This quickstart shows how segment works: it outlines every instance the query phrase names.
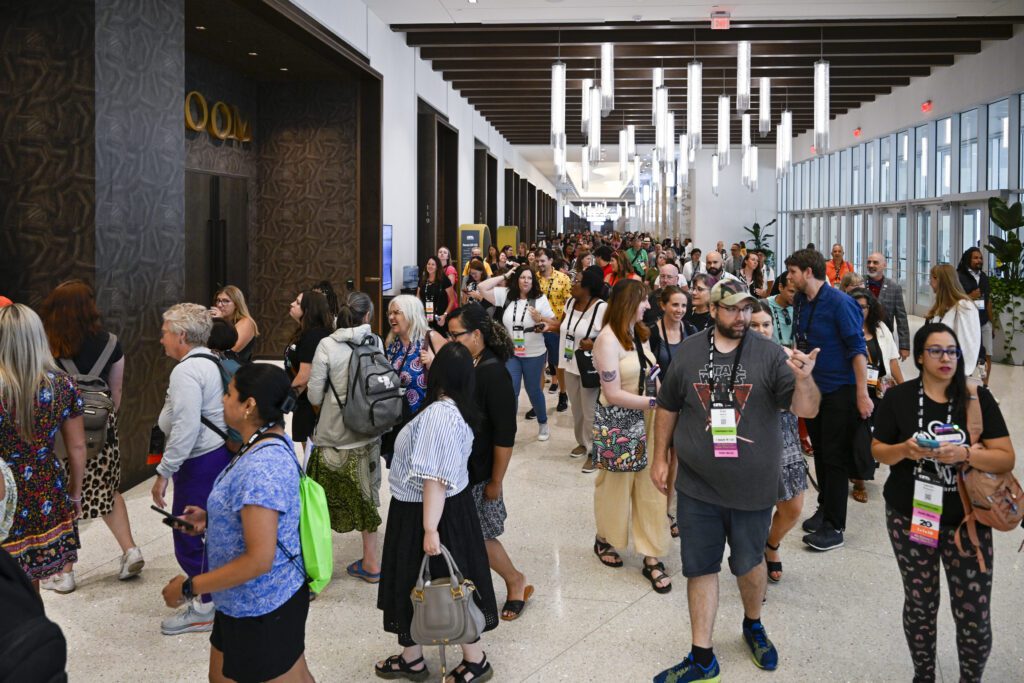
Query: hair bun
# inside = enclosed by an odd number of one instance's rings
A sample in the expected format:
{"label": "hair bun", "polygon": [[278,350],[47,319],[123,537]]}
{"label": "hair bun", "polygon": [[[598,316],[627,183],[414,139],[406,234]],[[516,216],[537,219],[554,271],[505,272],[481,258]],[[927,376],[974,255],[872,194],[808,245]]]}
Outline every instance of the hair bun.
{"label": "hair bun", "polygon": [[285,414],[292,412],[295,408],[297,404],[297,400],[293,391],[289,391],[288,395],[284,399],[279,407],[280,411]]}

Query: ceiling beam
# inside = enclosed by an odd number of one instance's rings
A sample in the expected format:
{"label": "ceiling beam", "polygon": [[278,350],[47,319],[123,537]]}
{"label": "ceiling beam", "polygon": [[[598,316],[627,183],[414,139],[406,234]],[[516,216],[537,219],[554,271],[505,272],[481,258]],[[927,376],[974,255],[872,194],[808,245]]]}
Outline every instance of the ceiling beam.
{"label": "ceiling beam", "polygon": [[[782,80],[798,78],[809,80],[813,77],[813,65],[809,65],[803,71],[760,68],[751,68],[751,79],[766,77]],[[879,68],[843,68],[830,70],[830,80],[837,81],[852,79],[859,80],[877,78],[882,75]],[[527,71],[516,70],[502,73],[500,77],[503,82],[533,81],[550,85],[550,68],[544,71],[539,70]],[[620,83],[639,81],[650,84],[652,80],[652,69],[631,69],[615,68],[615,83],[618,90]],[[705,80],[725,81],[735,83],[736,69],[734,64],[732,69],[724,68],[709,69],[706,65],[703,69]],[[907,77],[919,77],[928,76],[931,72],[930,67],[892,67],[885,70],[888,78],[894,74]],[[599,77],[598,70],[591,68],[567,70],[567,82],[578,82],[582,79]],[[685,84],[686,68],[672,68],[664,70],[664,76],[669,82],[677,80]],[[456,81],[468,78],[465,71],[443,73],[443,78],[447,81]],[[722,78],[724,72],[726,78]]]}
{"label": "ceiling beam", "polygon": [[[831,68],[837,70],[850,68],[858,70],[871,67],[925,67],[948,66],[955,62],[952,54],[940,54],[868,55],[831,56],[830,60]],[[449,72],[478,71],[541,71],[549,73],[554,59],[487,59],[486,57],[475,61],[465,60],[434,60],[431,64],[434,71]],[[617,55],[615,62],[617,72],[622,69],[652,69],[656,67],[685,70],[693,56],[664,59],[642,57],[622,58]],[[761,68],[784,69],[799,69],[812,68],[819,54],[793,57],[772,57],[756,55],[752,56],[752,71]],[[725,68],[736,71],[736,56],[706,57],[702,62],[705,70]],[[570,72],[576,69],[594,69],[594,59],[563,59]]]}

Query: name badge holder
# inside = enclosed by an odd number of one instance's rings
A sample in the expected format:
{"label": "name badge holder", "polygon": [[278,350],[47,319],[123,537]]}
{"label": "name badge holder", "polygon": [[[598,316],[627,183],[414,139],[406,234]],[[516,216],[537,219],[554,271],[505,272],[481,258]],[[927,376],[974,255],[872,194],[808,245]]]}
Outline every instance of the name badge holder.
{"label": "name badge holder", "polygon": [[433,299],[428,299],[425,303],[425,314],[430,320],[434,314],[434,303]]}
{"label": "name badge holder", "polygon": [[563,356],[565,360],[569,361],[573,359],[575,351],[575,338],[573,334],[567,332],[565,339],[565,345],[563,353]]}
{"label": "name badge holder", "polygon": [[[568,317],[566,328],[565,345],[563,351],[563,356],[566,361],[572,361],[575,355],[576,347],[576,334],[580,324],[586,316],[586,313],[600,304],[600,300],[588,302],[588,306],[576,320],[575,327],[573,324],[573,317],[575,301],[571,299],[569,303],[574,307],[570,307],[567,303]],[[589,326],[584,336],[584,339],[588,338],[593,328],[594,320],[596,316],[596,309],[591,317]]]}
{"label": "name badge holder", "polygon": [[512,316],[513,320],[512,337],[514,352],[515,357],[526,357],[526,344],[524,322],[528,306],[524,306],[518,323],[515,322],[515,315],[519,307],[519,299],[514,306]]}
{"label": "name badge holder", "polygon": [[879,380],[880,372],[879,368],[871,364],[867,365],[867,385],[873,388],[877,387]]}
{"label": "name badge holder", "polygon": [[[908,535],[911,541],[927,547],[936,548],[939,544],[945,480],[940,463],[929,458],[917,463],[914,470],[914,488],[911,521]],[[918,436],[932,439],[941,444],[958,444],[967,443],[964,433],[957,425],[952,423],[952,403],[947,401],[947,414],[945,423],[933,422],[929,425],[929,431],[925,431],[924,418],[924,395],[923,382],[918,383]]]}
{"label": "name badge holder", "polygon": [[714,456],[718,458],[739,458],[736,400],[734,390],[737,370],[745,339],[745,334],[737,349],[728,383],[714,378],[714,328],[709,333],[709,371],[711,375],[710,382],[712,391],[709,418],[709,427],[712,437]]}

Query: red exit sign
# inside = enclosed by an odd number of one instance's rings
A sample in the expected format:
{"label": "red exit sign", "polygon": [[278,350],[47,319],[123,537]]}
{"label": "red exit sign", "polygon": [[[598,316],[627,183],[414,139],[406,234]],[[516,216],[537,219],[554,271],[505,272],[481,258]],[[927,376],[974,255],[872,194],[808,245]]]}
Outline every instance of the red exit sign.
{"label": "red exit sign", "polygon": [[711,26],[712,30],[728,30],[730,27],[730,12],[713,12],[711,16]]}

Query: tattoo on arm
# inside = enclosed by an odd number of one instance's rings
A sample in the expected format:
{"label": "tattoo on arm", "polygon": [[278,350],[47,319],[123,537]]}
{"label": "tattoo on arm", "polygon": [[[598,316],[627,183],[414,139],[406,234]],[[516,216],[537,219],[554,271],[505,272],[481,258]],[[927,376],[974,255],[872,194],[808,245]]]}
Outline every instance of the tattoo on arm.
{"label": "tattoo on arm", "polygon": [[609,382],[614,381],[617,377],[617,371],[613,370],[609,371],[601,371],[600,376],[602,381]]}

